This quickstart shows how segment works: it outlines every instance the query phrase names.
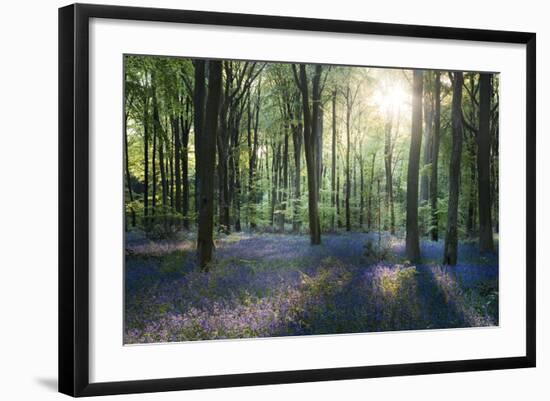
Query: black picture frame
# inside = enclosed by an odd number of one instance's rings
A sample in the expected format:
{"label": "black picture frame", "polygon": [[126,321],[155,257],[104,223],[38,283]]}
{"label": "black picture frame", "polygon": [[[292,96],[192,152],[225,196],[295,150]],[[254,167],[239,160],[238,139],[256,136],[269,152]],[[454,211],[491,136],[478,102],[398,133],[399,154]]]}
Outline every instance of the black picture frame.
{"label": "black picture frame", "polygon": [[[536,363],[535,268],[536,220],[535,179],[536,151],[536,34],[532,33],[348,21],[164,9],[80,4],[74,4],[59,9],[59,391],[72,396],[87,396],[257,385],[351,379],[534,367]],[[371,366],[222,375],[95,383],[89,382],[89,190],[89,165],[88,98],[89,24],[90,18],[170,22],[212,25],[394,36],[525,44],[526,48],[526,149],[527,153],[526,178],[526,318],[526,355],[515,357]]]}

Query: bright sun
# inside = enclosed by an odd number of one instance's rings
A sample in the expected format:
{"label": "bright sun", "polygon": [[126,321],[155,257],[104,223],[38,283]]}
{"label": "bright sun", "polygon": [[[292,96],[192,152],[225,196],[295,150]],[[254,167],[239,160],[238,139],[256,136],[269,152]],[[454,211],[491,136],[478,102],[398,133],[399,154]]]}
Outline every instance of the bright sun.
{"label": "bright sun", "polygon": [[410,97],[411,95],[400,86],[398,85],[387,87],[385,90],[381,89],[375,92],[373,99],[374,102],[380,111],[384,113],[394,110],[403,109],[410,101]]}

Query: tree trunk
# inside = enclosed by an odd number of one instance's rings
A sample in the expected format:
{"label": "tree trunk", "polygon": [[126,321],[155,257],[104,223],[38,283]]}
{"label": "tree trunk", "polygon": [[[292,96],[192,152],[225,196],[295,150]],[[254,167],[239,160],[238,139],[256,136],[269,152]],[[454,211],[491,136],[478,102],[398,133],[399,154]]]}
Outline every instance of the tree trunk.
{"label": "tree trunk", "polygon": [[388,120],[385,127],[385,142],[384,155],[386,183],[386,204],[390,214],[390,233],[395,235],[395,216],[394,211],[393,188],[393,170],[392,172],[393,164],[392,160],[393,158],[392,129],[393,113],[388,113]]}
{"label": "tree trunk", "polygon": [[351,231],[350,201],[351,186],[350,173],[350,145],[351,120],[351,93],[348,85],[346,95],[346,154],[345,159],[346,166],[345,171],[346,177],[345,204],[346,231]]}
{"label": "tree trunk", "polygon": [[279,160],[280,144],[273,144],[272,149],[273,154],[272,163],[272,171],[271,198],[270,221],[271,226],[274,227],[275,225],[275,214],[278,201],[278,182]]}
{"label": "tree trunk", "polygon": [[490,177],[490,145],[491,91],[491,75],[482,73],[480,76],[480,102],[479,125],[479,130],[477,138],[478,145],[477,162],[478,179],[479,205],[479,248],[481,253],[494,252],[491,211],[491,197],[490,190],[491,186]]}
{"label": "tree trunk", "polygon": [[332,230],[336,230],[336,220],[337,216],[335,215],[336,207],[336,99],[337,91],[333,89],[332,96],[332,149],[331,178],[331,205],[335,210],[333,213],[331,222]]}
{"label": "tree trunk", "polygon": [[155,103],[156,105],[155,96],[156,90],[154,84],[154,79],[152,79],[153,105],[153,130],[152,159],[152,207],[150,223],[154,224],[156,209],[156,199],[157,185],[156,158],[158,142],[158,127],[156,122],[155,111]]}
{"label": "tree trunk", "polygon": [[463,76],[463,72],[455,72],[454,75],[452,104],[452,144],[451,157],[449,171],[449,194],[448,207],[447,226],[444,251],[443,264],[450,265],[456,265],[457,261],[458,241],[458,209],[460,176],[460,170],[462,147],[463,133],[462,110],[462,96]]}
{"label": "tree trunk", "polygon": [[432,163],[432,147],[433,149],[432,140],[433,116],[432,104],[426,95],[424,105],[424,118],[425,128],[424,137],[423,162],[424,171],[422,172],[420,186],[420,196],[421,204],[426,204],[429,199],[429,194],[430,176],[426,170],[424,169]]}
{"label": "tree trunk", "polygon": [[182,213],[182,205],[181,182],[181,169],[180,164],[182,151],[181,150],[181,138],[180,125],[177,116],[173,116],[171,120],[171,126],[173,134],[174,142],[174,149],[175,155],[174,159],[175,191],[175,211],[178,213]]}
{"label": "tree trunk", "polygon": [[190,194],[189,185],[189,169],[188,164],[189,142],[189,134],[191,125],[189,119],[190,98],[187,96],[185,107],[185,121],[180,114],[181,147],[181,170],[182,176],[181,180],[183,184],[182,203],[183,224],[185,229],[189,229],[190,224],[189,213],[189,198]]}
{"label": "tree trunk", "polygon": [[205,119],[201,140],[200,151],[198,155],[199,174],[200,202],[198,228],[198,241],[197,245],[198,263],[202,270],[208,271],[209,265],[212,259],[213,247],[213,207],[214,185],[214,178],[216,142],[218,125],[218,113],[220,101],[222,78],[222,67],[220,61],[209,61],[208,98],[207,96]]}
{"label": "tree trunk", "polygon": [[431,237],[432,241],[438,241],[438,224],[439,220],[438,215],[438,207],[437,203],[438,197],[438,161],[440,137],[440,89],[441,85],[440,78],[440,72],[436,72],[435,75],[434,102],[434,123],[432,139],[432,163],[430,183],[431,219]]}
{"label": "tree trunk", "polygon": [[[133,203],[134,199],[133,194],[131,182],[131,178],[129,166],[128,143],[127,127],[128,113],[126,111],[124,121],[124,149],[125,169],[125,173],[127,186],[129,197],[129,199],[132,204],[130,208],[131,222],[132,227],[136,227],[136,216]],[[127,231],[127,222],[125,218],[125,228]]]}
{"label": "tree trunk", "polygon": [[252,106],[252,100],[250,96],[250,90],[249,88],[247,111],[248,111],[247,130],[247,136],[249,155],[249,175],[248,179],[249,205],[249,212],[250,228],[252,229],[256,228],[256,181],[255,172],[257,160],[258,142],[259,111],[260,109],[261,81],[259,81],[257,89],[257,100],[253,111]]}
{"label": "tree trunk", "polygon": [[316,104],[313,109],[317,108],[317,113],[316,120],[317,120],[315,136],[316,142],[316,158],[317,168],[316,172],[317,174],[318,196],[318,202],[321,202],[319,195],[322,185],[322,172],[323,166],[322,162],[323,136],[323,110],[321,104],[320,94],[313,94],[317,97]]}
{"label": "tree trunk", "polygon": [[[169,182],[168,189],[170,204],[170,209],[174,211],[174,178],[175,180],[174,173],[174,151],[173,146],[175,133],[173,131],[170,139],[169,140],[167,134],[165,143],[166,151],[165,155],[167,160],[166,167],[168,171],[169,177]],[[171,123],[167,120],[166,127],[167,132]]]}
{"label": "tree trunk", "polygon": [[368,195],[367,218],[367,227],[368,231],[370,231],[372,227],[373,220],[372,209],[372,196],[373,188],[374,172],[374,168],[376,156],[376,153],[372,153],[372,160],[370,174],[369,186]]}
{"label": "tree trunk", "polygon": [[230,205],[228,156],[229,138],[228,118],[229,108],[227,97],[229,93],[229,83],[225,82],[225,90],[222,91],[224,100],[223,99],[220,114],[217,141],[218,163],[219,207],[219,221],[220,231],[221,231],[227,234],[230,232]]}
{"label": "tree trunk", "polygon": [[144,209],[143,216],[144,222],[143,222],[146,232],[149,228],[149,133],[148,129],[149,125],[148,108],[148,94],[145,95],[144,104],[143,129],[144,131]]}
{"label": "tree trunk", "polygon": [[317,166],[315,158],[316,154],[316,143],[314,133],[316,132],[318,105],[319,84],[322,66],[316,64],[314,76],[312,82],[313,84],[312,107],[310,107],[308,81],[305,64],[299,64],[299,77],[294,64],[293,69],[297,83],[302,95],[304,144],[306,161],[308,194],[308,204],[310,235],[310,240],[312,245],[316,245],[321,243],[320,223],[317,198],[318,194],[317,175]]}
{"label": "tree trunk", "polygon": [[342,227],[342,222],[340,218],[341,217],[340,198],[340,178],[337,170],[336,185],[336,209],[337,227],[340,228]]}
{"label": "tree trunk", "polygon": [[161,181],[161,201],[163,209],[163,214],[164,216],[167,204],[167,186],[165,166],[164,153],[165,139],[164,141],[163,129],[161,124],[160,119],[158,104],[156,95],[156,91],[154,91],[153,96],[153,115],[155,131],[155,137],[157,137],[157,146],[159,166]]}
{"label": "tree trunk", "polygon": [[407,177],[406,234],[406,250],[407,258],[412,262],[418,262],[420,258],[418,219],[419,163],[422,138],[422,112],[423,72],[420,70],[413,70],[413,77],[412,116],[411,139]]}
{"label": "tree trunk", "polygon": [[[196,158],[200,153],[200,146],[202,139],[202,134],[204,127],[205,99],[206,98],[205,79],[205,60],[198,59],[193,61],[194,69],[194,91],[193,95],[194,113],[193,119],[194,123],[194,144]],[[199,196],[201,191],[199,179],[200,173],[200,163],[197,162],[195,168],[195,212],[198,213],[200,208],[200,200]]]}
{"label": "tree trunk", "polygon": [[286,206],[288,202],[288,162],[289,134],[287,129],[285,129],[284,137],[283,158],[282,164],[283,174],[282,197],[281,199],[283,203],[281,207],[281,231],[284,232],[285,222],[285,214]]}
{"label": "tree trunk", "polygon": [[364,217],[364,170],[363,157],[362,154],[359,161],[360,177],[360,194],[359,215],[359,225],[361,230],[363,229]]}
{"label": "tree trunk", "polygon": [[473,237],[475,234],[475,219],[476,209],[475,211],[476,203],[476,168],[475,133],[471,138],[467,138],[466,147],[468,150],[469,155],[468,160],[469,178],[468,193],[467,191],[468,202],[466,226],[466,232],[469,237]]}
{"label": "tree trunk", "polygon": [[294,203],[293,210],[294,208],[293,225],[293,231],[297,232],[300,230],[301,224],[299,213],[300,206],[301,190],[301,161],[302,135],[302,124],[297,124],[293,126],[293,134],[294,160],[295,167],[294,198]]}

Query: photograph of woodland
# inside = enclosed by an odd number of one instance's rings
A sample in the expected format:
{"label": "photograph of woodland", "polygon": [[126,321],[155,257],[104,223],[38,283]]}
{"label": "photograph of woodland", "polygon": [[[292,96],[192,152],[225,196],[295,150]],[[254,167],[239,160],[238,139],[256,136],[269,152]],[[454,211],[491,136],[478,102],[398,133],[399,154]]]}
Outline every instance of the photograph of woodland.
{"label": "photograph of woodland", "polygon": [[498,241],[499,215],[499,73],[421,70],[128,55],[124,56],[124,177],[125,255],[124,344],[204,340],[497,326],[499,322]]}

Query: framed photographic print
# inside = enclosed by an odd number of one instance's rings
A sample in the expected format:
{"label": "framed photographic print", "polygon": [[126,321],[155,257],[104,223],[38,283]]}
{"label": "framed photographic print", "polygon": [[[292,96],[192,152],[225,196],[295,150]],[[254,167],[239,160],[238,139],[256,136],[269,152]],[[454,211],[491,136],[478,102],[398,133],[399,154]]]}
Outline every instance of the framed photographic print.
{"label": "framed photographic print", "polygon": [[74,396],[82,396],[531,367],[535,366],[535,33],[530,33],[145,8],[76,4],[59,9],[59,391]]}

